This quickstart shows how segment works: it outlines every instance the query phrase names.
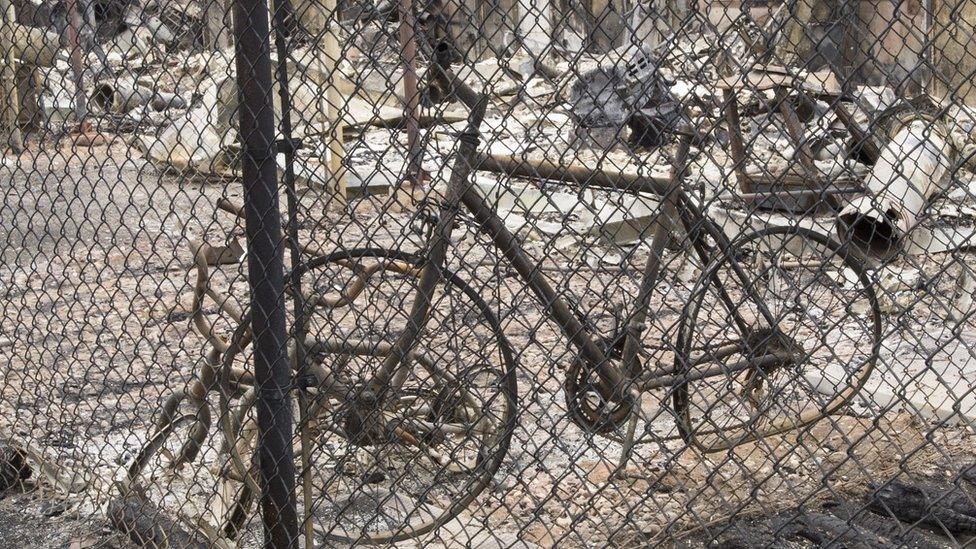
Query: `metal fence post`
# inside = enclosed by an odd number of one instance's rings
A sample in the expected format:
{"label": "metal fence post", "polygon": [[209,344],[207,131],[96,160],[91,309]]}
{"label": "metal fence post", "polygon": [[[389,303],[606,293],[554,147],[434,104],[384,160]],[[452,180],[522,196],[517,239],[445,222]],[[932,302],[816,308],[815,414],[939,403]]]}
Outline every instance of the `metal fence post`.
{"label": "metal fence post", "polygon": [[295,493],[295,470],[292,446],[292,410],[288,390],[290,375],[286,339],[281,223],[277,193],[275,124],[270,49],[269,10],[264,0],[238,0],[235,4],[236,65],[240,97],[240,133],[243,145],[243,184],[245,196],[245,221],[248,245],[248,273],[251,286],[251,318],[254,343],[255,382],[258,388],[258,414],[259,440],[257,449],[261,489],[261,505],[266,547],[278,549],[298,547],[298,526]]}

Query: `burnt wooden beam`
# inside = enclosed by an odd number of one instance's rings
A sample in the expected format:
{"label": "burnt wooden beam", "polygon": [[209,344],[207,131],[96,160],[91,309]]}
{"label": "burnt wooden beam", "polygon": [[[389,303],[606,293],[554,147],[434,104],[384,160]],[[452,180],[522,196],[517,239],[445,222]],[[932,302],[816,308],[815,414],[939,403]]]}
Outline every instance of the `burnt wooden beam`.
{"label": "burnt wooden beam", "polygon": [[778,532],[778,536],[790,535],[808,540],[814,543],[819,547],[842,547],[846,549],[895,549],[898,545],[883,538],[864,528],[831,514],[823,513],[816,511],[800,511],[795,514],[786,514],[773,520],[774,530]]}
{"label": "burnt wooden beam", "polygon": [[976,534],[976,508],[971,499],[961,488],[954,486],[944,487],[921,483],[911,484],[896,480],[877,489],[871,496],[868,503],[869,508],[882,515],[891,516],[908,523],[920,523],[944,530],[955,536]]}
{"label": "burnt wooden beam", "polygon": [[949,545],[935,540],[925,535],[910,524],[902,523],[897,520],[875,514],[861,504],[835,503],[826,506],[827,511],[841,519],[871,531],[899,546],[914,549],[948,549]]}

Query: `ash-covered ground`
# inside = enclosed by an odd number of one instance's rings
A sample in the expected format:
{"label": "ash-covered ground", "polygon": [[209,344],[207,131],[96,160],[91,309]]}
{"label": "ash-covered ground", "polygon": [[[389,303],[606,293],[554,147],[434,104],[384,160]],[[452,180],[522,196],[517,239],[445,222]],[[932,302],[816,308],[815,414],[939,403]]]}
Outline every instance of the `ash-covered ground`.
{"label": "ash-covered ground", "polygon": [[[220,244],[243,229],[226,213],[214,213],[217,198],[242,200],[239,181],[166,176],[119,140],[108,147],[25,153],[2,163],[6,182],[2,220],[4,316],[0,355],[5,363],[1,402],[4,434],[28,445],[60,470],[58,481],[45,477],[40,483],[61,498],[88,538],[102,531],[92,522],[112,495],[111,484],[148,438],[159,404],[167,395],[184,388],[206,353],[188,319],[193,279],[187,243],[192,238]],[[495,309],[516,352],[520,410],[512,447],[491,486],[455,521],[441,531],[405,545],[499,543],[503,547],[515,541],[542,546],[637,545],[668,539],[737,513],[768,513],[844,493],[852,498],[867,491],[869,482],[882,482],[904,472],[950,472],[954,456],[974,453],[971,428],[952,418],[941,424],[910,404],[880,405],[868,399],[800,432],[705,457],[683,446],[665,412],[651,430],[664,441],[641,444],[622,480],[607,480],[619,454],[620,444],[584,434],[567,417],[561,383],[574,356],[555,326],[542,318],[542,307],[465,221],[456,233],[448,264]],[[944,302],[955,291],[958,263],[970,264],[968,252],[911,258],[898,267],[914,280],[892,285],[883,300],[887,333],[874,380],[902,387],[921,366],[949,353],[963,380],[972,358],[957,355],[953,348],[972,348],[969,321],[948,329]],[[646,251],[645,244],[613,244],[561,222],[563,234],[524,229],[522,234],[547,275],[598,325],[609,332],[615,308],[629,305]],[[327,211],[321,191],[302,187],[301,239],[325,251],[341,246],[394,246],[412,252],[422,248],[415,207],[394,212],[389,203],[403,197],[354,200],[346,211]],[[699,268],[672,250],[651,328],[661,328],[666,343]],[[3,502],[5,530],[29,546],[60,546],[75,526],[12,511],[36,496],[8,495]],[[205,513],[215,490],[213,474],[205,466],[185,471],[167,487],[163,506],[191,516]],[[214,280],[243,301],[247,290],[243,264],[216,268],[227,275]],[[647,361],[668,361],[659,330],[649,329]],[[645,410],[663,409],[668,403],[663,391],[645,395]],[[946,375],[944,384],[961,395],[966,391]],[[204,465],[214,466],[215,452],[204,452]]]}

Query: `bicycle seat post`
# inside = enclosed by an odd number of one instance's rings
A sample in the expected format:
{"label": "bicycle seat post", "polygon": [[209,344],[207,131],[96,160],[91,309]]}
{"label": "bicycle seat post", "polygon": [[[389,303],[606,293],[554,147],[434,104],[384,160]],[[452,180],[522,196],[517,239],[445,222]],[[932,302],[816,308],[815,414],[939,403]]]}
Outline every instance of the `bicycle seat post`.
{"label": "bicycle seat post", "polygon": [[[693,134],[685,123],[676,132],[680,137],[673,163],[665,196],[662,199],[656,225],[652,238],[651,247],[638,294],[634,313],[627,325],[622,360],[623,371],[631,378],[639,377],[637,358],[643,333],[646,329],[646,320],[651,302],[651,297],[656,286],[660,272],[662,255],[671,237],[671,233],[675,225],[670,221],[679,217],[678,204],[683,182],[687,173],[688,161]],[[633,448],[637,423],[641,413],[641,401],[639,393],[632,386],[634,405],[631,411],[618,465],[614,475],[622,474]]]}

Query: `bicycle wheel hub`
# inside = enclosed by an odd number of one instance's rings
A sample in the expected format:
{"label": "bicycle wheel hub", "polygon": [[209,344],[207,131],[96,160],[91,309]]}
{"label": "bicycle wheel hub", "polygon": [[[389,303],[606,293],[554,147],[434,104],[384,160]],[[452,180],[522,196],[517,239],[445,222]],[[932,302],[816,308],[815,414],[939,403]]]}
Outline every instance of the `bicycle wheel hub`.
{"label": "bicycle wheel hub", "polygon": [[745,340],[745,355],[754,362],[759,363],[759,360],[772,355],[778,358],[771,366],[768,362],[763,366],[758,366],[763,372],[768,373],[780,367],[798,363],[804,352],[803,347],[795,340],[777,328],[763,328],[752,331]]}
{"label": "bicycle wheel hub", "polygon": [[343,434],[352,444],[359,446],[367,446],[386,443],[390,438],[382,419],[383,415],[379,405],[379,400],[373,391],[365,389],[356,392],[356,396],[348,401],[343,408],[341,427]]}

